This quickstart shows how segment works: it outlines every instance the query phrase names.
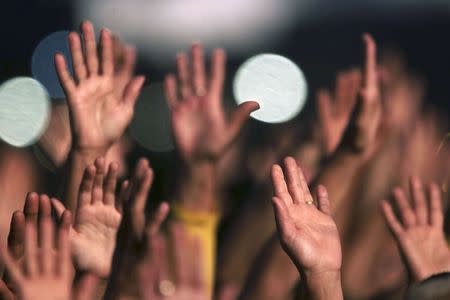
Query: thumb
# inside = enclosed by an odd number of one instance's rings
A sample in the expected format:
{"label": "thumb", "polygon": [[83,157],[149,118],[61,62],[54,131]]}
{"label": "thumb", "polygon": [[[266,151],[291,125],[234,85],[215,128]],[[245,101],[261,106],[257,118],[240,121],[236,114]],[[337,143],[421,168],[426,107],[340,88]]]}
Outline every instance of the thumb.
{"label": "thumb", "polygon": [[57,214],[58,218],[62,218],[61,217],[66,209],[64,205],[57,199],[56,198],[52,198],[51,201],[52,205],[55,210]]}
{"label": "thumb", "polygon": [[260,106],[257,102],[253,101],[248,101],[239,105],[238,107],[232,115],[230,122],[229,134],[231,140],[234,140],[240,132],[242,128],[252,112],[257,110],[261,107]]}

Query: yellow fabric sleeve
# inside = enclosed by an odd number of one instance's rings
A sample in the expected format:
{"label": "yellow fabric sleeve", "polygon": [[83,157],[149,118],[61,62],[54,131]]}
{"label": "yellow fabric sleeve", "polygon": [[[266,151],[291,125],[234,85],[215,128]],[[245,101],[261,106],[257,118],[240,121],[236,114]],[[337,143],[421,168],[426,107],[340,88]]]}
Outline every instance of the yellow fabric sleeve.
{"label": "yellow fabric sleeve", "polygon": [[204,272],[209,293],[212,297],[214,287],[216,258],[216,236],[219,217],[218,213],[194,212],[186,209],[179,206],[173,205],[171,209],[171,214],[173,218],[181,223],[189,234],[199,239],[202,246],[204,262],[203,262]]}

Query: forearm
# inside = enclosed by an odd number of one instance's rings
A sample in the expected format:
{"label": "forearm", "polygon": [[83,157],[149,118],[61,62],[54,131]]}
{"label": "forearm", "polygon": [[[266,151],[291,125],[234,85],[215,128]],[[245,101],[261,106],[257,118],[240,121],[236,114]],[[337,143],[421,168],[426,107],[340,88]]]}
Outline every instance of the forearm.
{"label": "forearm", "polygon": [[182,170],[179,175],[178,184],[179,188],[177,192],[174,196],[174,202],[179,206],[190,211],[197,212],[217,212],[217,189],[216,185],[217,181],[217,165],[213,162],[205,161],[203,162],[182,165]]}
{"label": "forearm", "polygon": [[76,210],[77,204],[77,200],[79,188],[85,169],[88,165],[93,164],[96,158],[102,156],[106,155],[106,149],[85,150],[81,150],[73,149],[70,154],[69,159],[67,165],[67,176],[65,180],[65,187],[63,193],[63,199],[64,199],[66,208],[72,212]]}
{"label": "forearm", "polygon": [[315,274],[309,273],[303,273],[303,285],[305,289],[305,292],[310,300],[343,300],[343,294],[341,284],[341,280],[340,271],[335,272],[327,272]]}

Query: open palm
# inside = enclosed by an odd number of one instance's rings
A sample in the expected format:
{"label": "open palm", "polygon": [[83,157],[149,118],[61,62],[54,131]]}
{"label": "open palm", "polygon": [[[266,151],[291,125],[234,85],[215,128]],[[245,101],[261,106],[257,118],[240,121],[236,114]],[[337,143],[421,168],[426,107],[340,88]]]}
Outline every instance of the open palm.
{"label": "open palm", "polygon": [[69,39],[74,69],[74,79],[70,76],[64,56],[56,53],[55,60],[58,76],[65,92],[70,110],[71,127],[74,135],[76,146],[83,148],[107,148],[120,138],[133,117],[134,111],[134,105],[144,81],[144,77],[140,76],[129,78],[128,84],[116,85],[114,68],[113,42],[111,33],[105,29],[101,31],[100,54],[98,55],[95,38],[94,28],[90,22],[84,22],[81,26],[84,39],[85,51],[83,52],[79,34],[74,32],[69,35]]}
{"label": "open palm", "polygon": [[168,75],[165,81],[165,91],[167,100],[172,113],[172,122],[173,134],[181,155],[187,160],[199,158],[217,159],[228,147],[234,141],[251,112],[259,108],[257,102],[247,102],[240,105],[228,121],[223,105],[222,94],[225,77],[225,52],[221,49],[216,49],[212,56],[210,78],[206,76],[202,46],[193,44],[191,52],[192,58],[190,64],[185,53],[177,56],[177,68],[179,87],[174,75]]}
{"label": "open palm", "polygon": [[416,178],[412,178],[410,182],[410,191],[413,201],[413,207],[409,202],[403,190],[399,188],[394,189],[394,195],[395,203],[398,208],[400,219],[395,215],[392,206],[386,201],[382,201],[382,206],[384,217],[398,244],[412,279],[416,282],[421,281],[434,274],[441,272],[450,271],[450,251],[447,244],[443,228],[443,212],[441,204],[441,197],[439,187],[435,184],[430,184],[428,198],[426,195],[420,180]]}
{"label": "open palm", "polygon": [[[70,236],[74,260],[78,269],[89,271],[101,277],[106,277],[110,274],[112,256],[114,251],[117,232],[121,221],[121,214],[116,208],[116,200],[115,191],[117,179],[117,171],[118,167],[116,163],[111,163],[105,175],[105,163],[103,158],[99,158],[91,165],[86,168],[80,188],[78,199],[78,204],[74,226],[70,231]],[[62,212],[64,208],[59,201],[52,201],[58,212]]]}
{"label": "open palm", "polygon": [[279,232],[282,245],[297,267],[302,272],[323,272],[336,271],[340,270],[341,264],[341,249],[338,231],[334,221],[330,215],[330,206],[326,189],[322,186],[318,186],[318,208],[315,206],[305,179],[300,169],[293,158],[289,157],[284,160],[285,166],[285,174],[279,165],[274,165],[272,169],[272,180],[275,192],[273,199],[274,209],[277,226]]}

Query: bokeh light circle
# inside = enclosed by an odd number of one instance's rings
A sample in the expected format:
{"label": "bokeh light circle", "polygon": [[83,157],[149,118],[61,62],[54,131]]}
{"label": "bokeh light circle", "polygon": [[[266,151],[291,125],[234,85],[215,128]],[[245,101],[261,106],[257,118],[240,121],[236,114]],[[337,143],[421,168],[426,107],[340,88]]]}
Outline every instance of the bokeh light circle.
{"label": "bokeh light circle", "polygon": [[260,109],[252,113],[251,117],[260,121],[271,123],[280,123],[288,121],[295,117],[303,108],[306,102],[307,96],[307,83],[304,74],[297,65],[290,60],[282,56],[274,54],[259,54],[245,61],[238,70],[234,79],[233,88],[235,99],[238,104],[251,100],[257,101],[260,105]]}
{"label": "bokeh light circle", "polygon": [[139,144],[150,151],[161,152],[166,152],[174,149],[174,144],[172,136],[170,112],[164,94],[163,84],[159,83],[153,83],[143,88],[136,105],[134,117],[130,125],[130,134]]}
{"label": "bokeh light circle", "polygon": [[43,86],[36,80],[28,77],[18,77],[9,80],[0,86],[0,138],[9,144],[18,147],[24,147],[32,144],[39,139],[47,127],[51,111],[50,100],[47,92]]}
{"label": "bokeh light circle", "polygon": [[58,79],[54,61],[55,54],[59,52],[65,56],[70,73],[73,74],[72,62],[68,40],[69,31],[57,31],[43,38],[33,52],[31,63],[31,71],[34,78],[43,84],[52,98],[57,99],[61,99],[65,98],[65,95]]}

